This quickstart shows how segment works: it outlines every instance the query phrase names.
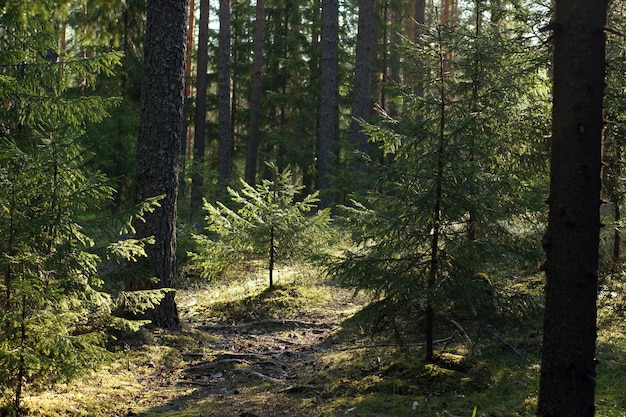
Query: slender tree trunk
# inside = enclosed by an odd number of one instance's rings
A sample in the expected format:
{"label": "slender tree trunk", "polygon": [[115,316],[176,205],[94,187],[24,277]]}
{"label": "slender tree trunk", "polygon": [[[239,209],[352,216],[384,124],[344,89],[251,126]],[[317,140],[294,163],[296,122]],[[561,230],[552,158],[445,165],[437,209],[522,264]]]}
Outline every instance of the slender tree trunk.
{"label": "slender tree trunk", "polygon": [[620,202],[616,201],[614,204],[614,221],[616,225],[614,229],[613,243],[612,266],[612,272],[615,273],[619,272],[621,265],[621,227],[619,226],[621,219],[620,206]]}
{"label": "slender tree trunk", "polygon": [[250,117],[249,132],[245,173],[245,181],[252,186],[256,181],[260,128],[262,87],[263,67],[263,55],[265,36],[265,4],[264,0],[257,0],[256,7],[256,14],[254,38],[254,45],[252,75],[252,86],[250,108]]}
{"label": "slender tree trunk", "polygon": [[[176,225],[180,143],[184,129],[186,26],[187,0],[147,0],[147,18],[140,120],[137,150],[135,183],[136,187],[136,201],[140,202],[155,196],[164,195],[159,207],[152,213],[145,213],[145,222],[136,223],[137,237],[153,236],[156,242],[146,248],[151,273],[159,280],[157,287],[174,288],[176,273]],[[153,324],[160,327],[178,328],[180,324],[173,291],[170,291],[152,315]]]}
{"label": "slender tree trunk", "polygon": [[269,288],[272,289],[274,284],[273,279],[273,275],[275,259],[275,231],[274,226],[270,226],[270,232],[269,255]]}
{"label": "slender tree trunk", "polygon": [[195,118],[194,122],[195,128],[194,136],[193,157],[194,167],[192,171],[191,202],[191,208],[192,216],[195,216],[201,208],[204,185],[204,163],[206,136],[207,92],[208,51],[209,29],[208,23],[209,19],[209,0],[200,0],[199,32],[198,36],[196,88],[196,97]]}
{"label": "slender tree trunk", "polygon": [[319,120],[320,125],[319,134],[318,161],[318,186],[321,195],[320,208],[329,207],[334,201],[332,189],[332,178],[335,172],[336,161],[338,126],[337,102],[338,82],[337,78],[338,58],[338,0],[322,0],[322,33],[321,37],[322,47],[321,72],[321,90]]}
{"label": "slender tree trunk", "polygon": [[[185,95],[186,99],[185,114],[185,122],[187,119],[187,104],[191,99],[193,92],[193,86],[191,81],[193,70],[192,60],[194,40],[195,8],[195,0],[188,0],[189,4],[187,32],[186,74],[186,86]],[[181,155],[186,158],[182,160],[184,165],[186,160],[191,160],[192,154],[193,132],[193,126],[191,125],[185,127],[185,140],[181,141]],[[184,170],[184,166],[180,167],[185,171]]]}
{"label": "slender tree trunk", "polygon": [[186,181],[188,167],[192,162],[193,148],[194,124],[189,123],[189,113],[193,92],[193,86],[192,82],[193,72],[192,56],[194,48],[195,0],[189,0],[187,18],[188,16],[186,42],[187,48],[186,52],[185,75],[185,95],[183,137],[180,143],[180,149],[179,186],[181,190],[179,197],[178,206],[182,213],[181,218],[186,218],[190,223],[192,218],[191,195],[191,184]]}
{"label": "slender tree trunk", "polygon": [[27,303],[26,286],[24,283],[25,275],[24,265],[21,263],[21,292],[20,315],[20,343],[18,363],[18,368],[17,383],[15,391],[14,404],[16,409],[16,413],[18,417],[26,414],[22,407],[22,395],[23,387],[26,381],[26,377],[27,373],[25,357],[27,330],[26,319],[27,321]]}
{"label": "slender tree trunk", "polygon": [[[424,28],[421,26],[425,25],[426,0],[415,0],[412,4],[412,17],[409,21],[407,30],[410,41],[417,42],[419,35],[423,32]],[[416,97],[422,97],[424,94],[424,83],[420,80],[416,80],[410,70],[405,79],[406,85],[413,85],[413,92]],[[421,67],[423,65],[418,59],[418,62],[414,63],[417,67]]]}
{"label": "slender tree trunk", "polygon": [[[481,80],[481,72],[482,52],[480,48],[481,42],[480,43],[482,24],[481,0],[475,0],[475,26],[474,43],[475,47],[472,74],[472,86],[468,110],[468,116],[475,114],[479,111],[478,106],[479,92]],[[478,222],[474,210],[470,209],[467,224],[467,239],[473,241],[477,238]],[[470,142],[468,148],[469,153],[468,158],[469,161],[474,161],[474,156],[475,140],[472,134],[469,139]]]}
{"label": "slender tree trunk", "polygon": [[594,415],[596,323],[596,305],[598,281],[598,258],[600,225],[599,212],[601,181],[601,147],[603,123],[603,102],[605,67],[605,27],[608,0],[572,0],[557,2],[555,16],[552,26],[554,30],[554,79],[553,90],[551,172],[548,225],[542,243],[547,258],[542,268],[546,274],[544,330],[538,413],[542,417],[590,417]]}
{"label": "slender tree trunk", "polygon": [[359,152],[367,152],[368,143],[367,136],[361,128],[360,122],[368,122],[372,107],[371,92],[371,69],[374,39],[375,0],[359,0],[359,7],[358,28],[356,50],[352,109],[351,134],[352,145],[355,150]]}
{"label": "slender tree trunk", "polygon": [[387,91],[386,87],[388,82],[389,68],[388,61],[389,33],[389,0],[385,0],[383,3],[382,16],[382,30],[380,42],[382,46],[380,52],[381,66],[380,81],[382,88],[380,88],[380,105],[387,113],[389,110],[387,106]]}
{"label": "slender tree trunk", "polygon": [[[425,335],[426,347],[425,357],[427,361],[432,361],[434,357],[433,337],[434,317],[434,309],[432,303],[432,293],[435,289],[437,277],[439,273],[439,239],[441,231],[441,219],[443,188],[445,131],[446,131],[446,102],[445,79],[446,75],[445,64],[445,52],[443,49],[443,38],[441,32],[439,32],[439,93],[440,97],[439,120],[439,135],[437,147],[437,169],[435,175],[435,197],[434,201],[431,249],[431,255],[429,273],[427,284],[427,302],[425,314]],[[438,26],[439,30],[442,26]]]}
{"label": "slender tree trunk", "polygon": [[231,178],[232,152],[232,131],[230,113],[231,85],[230,70],[231,57],[230,26],[230,0],[220,0],[219,5],[219,19],[220,23],[219,36],[218,95],[218,188],[218,194],[221,195],[225,194],[225,190],[228,182]]}

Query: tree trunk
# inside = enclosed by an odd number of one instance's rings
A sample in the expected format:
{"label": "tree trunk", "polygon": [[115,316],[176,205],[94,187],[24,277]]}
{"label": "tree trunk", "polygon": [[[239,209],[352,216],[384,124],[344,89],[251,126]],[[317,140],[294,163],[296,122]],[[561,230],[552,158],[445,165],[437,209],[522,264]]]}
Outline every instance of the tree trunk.
{"label": "tree trunk", "polygon": [[[188,0],[189,12],[188,10],[187,39],[186,67],[185,71],[186,75],[185,79],[186,83],[185,95],[186,99],[185,112],[185,122],[187,119],[187,112],[188,108],[187,104],[191,99],[193,92],[193,87],[191,82],[193,69],[192,58],[193,54],[194,36],[195,12],[195,0]],[[190,125],[185,127],[186,136],[181,142],[181,156],[184,157],[181,168],[184,172],[184,165],[187,160],[191,160],[192,153],[193,133],[194,126]]]}
{"label": "tree trunk", "polygon": [[260,129],[262,88],[263,65],[263,58],[265,23],[265,4],[264,0],[257,0],[256,7],[256,16],[254,38],[253,67],[252,70],[252,86],[250,108],[250,118],[249,133],[246,164],[245,171],[245,181],[250,185],[254,185],[256,181]]}
{"label": "tree trunk", "polygon": [[332,189],[332,178],[335,172],[338,125],[337,100],[338,83],[337,79],[338,55],[337,49],[338,43],[338,0],[322,0],[322,33],[321,38],[322,46],[321,73],[321,90],[319,120],[320,125],[319,134],[318,161],[318,187],[320,191],[320,209],[330,206],[334,201]]}
{"label": "tree trunk", "polygon": [[192,216],[195,216],[201,208],[202,202],[204,182],[204,161],[206,137],[207,91],[208,51],[209,27],[208,28],[209,13],[209,0],[200,0],[199,32],[198,37],[196,87],[195,127],[193,153],[194,168],[192,172],[191,199],[191,210]]}
{"label": "tree trunk", "polygon": [[427,291],[425,315],[425,359],[431,362],[434,358],[434,344],[433,340],[434,316],[434,310],[432,301],[433,293],[439,273],[439,239],[441,231],[441,220],[444,172],[446,123],[446,94],[445,85],[446,81],[445,60],[445,53],[443,49],[443,39],[441,31],[441,25],[438,25],[439,59],[439,92],[440,96],[439,115],[439,127],[437,148],[437,169],[435,175],[435,191],[433,213],[432,238],[431,243],[431,255],[427,285]]}
{"label": "tree trunk", "polygon": [[218,189],[218,196],[224,196],[227,184],[231,177],[232,151],[232,139],[230,109],[231,84],[230,73],[230,51],[231,47],[230,36],[230,0],[220,0],[219,5],[219,19],[220,23],[219,34],[219,53],[218,76]]}
{"label": "tree trunk", "polygon": [[[140,121],[137,148],[135,184],[136,188],[136,201],[140,202],[155,196],[164,195],[159,207],[152,213],[145,213],[145,221],[136,223],[137,237],[154,236],[155,243],[146,248],[151,273],[158,279],[157,287],[175,288],[177,197],[180,143],[184,130],[186,26],[187,0],[148,0],[144,60],[144,72],[142,88]],[[169,328],[178,328],[180,324],[173,292],[169,292],[154,313],[152,319],[154,325]],[[143,284],[149,288],[155,285]]]}
{"label": "tree trunk", "polygon": [[601,181],[601,143],[603,124],[603,102],[605,62],[605,41],[604,30],[608,1],[569,0],[557,2],[555,18],[552,24],[554,31],[554,82],[553,89],[551,174],[548,227],[542,241],[546,257],[543,267],[546,274],[546,292],[543,346],[538,413],[542,417],[568,416],[594,416],[596,319],[597,278],[600,223],[599,212]]}
{"label": "tree trunk", "polygon": [[352,113],[351,131],[352,145],[355,150],[359,152],[367,152],[367,135],[361,130],[360,121],[368,121],[372,106],[371,95],[371,69],[374,38],[375,0],[359,0],[359,7],[358,28],[356,49]]}

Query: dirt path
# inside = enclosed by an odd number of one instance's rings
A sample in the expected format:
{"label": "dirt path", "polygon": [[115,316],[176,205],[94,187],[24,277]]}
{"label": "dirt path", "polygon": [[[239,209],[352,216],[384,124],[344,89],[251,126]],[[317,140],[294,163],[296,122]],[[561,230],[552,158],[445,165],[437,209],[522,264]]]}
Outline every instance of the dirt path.
{"label": "dirt path", "polygon": [[[197,314],[190,314],[190,308],[180,308],[186,327],[177,337],[187,340],[178,350],[179,356],[171,359],[177,366],[169,368],[167,361],[155,365],[152,374],[141,382],[146,385],[146,396],[134,398],[136,412],[131,404],[125,415],[153,416],[168,415],[204,417],[211,416],[268,417],[277,416],[317,416],[320,403],[326,397],[334,395],[328,384],[328,372],[338,360],[336,354],[345,349],[353,349],[356,338],[352,330],[346,331],[346,321],[360,309],[364,300],[355,300],[349,291],[332,287],[332,297],[317,306],[308,304],[288,318],[269,318],[252,314],[233,322],[210,323],[211,318],[198,313],[197,303],[192,307]],[[173,336],[165,332],[157,332],[154,337],[158,339],[157,343],[172,343]],[[267,298],[272,302],[271,293]]]}

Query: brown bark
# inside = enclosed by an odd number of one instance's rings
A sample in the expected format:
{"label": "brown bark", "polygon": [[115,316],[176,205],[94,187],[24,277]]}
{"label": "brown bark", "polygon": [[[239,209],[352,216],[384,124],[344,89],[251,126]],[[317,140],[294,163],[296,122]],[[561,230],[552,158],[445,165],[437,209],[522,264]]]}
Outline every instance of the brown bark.
{"label": "brown bark", "polygon": [[[154,236],[155,243],[146,248],[149,270],[158,280],[158,284],[142,283],[143,288],[175,288],[177,198],[180,144],[184,129],[186,26],[187,0],[148,0],[144,61],[144,74],[142,87],[140,120],[136,164],[136,201],[140,202],[154,196],[163,195],[160,205],[154,212],[145,214],[146,221],[137,223],[136,228],[138,237]],[[174,292],[170,292],[155,311],[152,318],[153,324],[160,327],[177,328],[180,324],[174,297]],[[137,282],[128,284],[131,288]]]}
{"label": "brown bark", "polygon": [[603,104],[605,61],[605,40],[604,29],[608,1],[569,0],[557,2],[554,22],[554,65],[552,145],[548,227],[542,242],[546,255],[546,261],[543,267],[546,274],[544,329],[538,415],[544,417],[568,416],[566,417],[594,416],[596,318],[596,304],[598,280],[598,257],[600,224],[599,213],[601,181],[601,143],[603,124],[602,108]]}

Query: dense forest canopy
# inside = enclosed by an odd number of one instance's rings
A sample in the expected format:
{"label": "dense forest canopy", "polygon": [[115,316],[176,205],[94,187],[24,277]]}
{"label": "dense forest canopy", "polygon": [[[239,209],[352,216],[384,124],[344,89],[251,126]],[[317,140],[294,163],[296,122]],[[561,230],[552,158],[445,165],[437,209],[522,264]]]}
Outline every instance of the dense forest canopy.
{"label": "dense forest canopy", "polygon": [[[453,323],[457,331],[485,326],[498,335],[521,323],[540,323],[544,313],[543,299],[537,292],[546,270],[551,295],[569,281],[558,281],[558,253],[574,253],[572,237],[557,252],[555,235],[564,236],[568,226],[590,231],[585,252],[592,254],[583,275],[593,331],[587,345],[592,361],[595,347],[596,296],[618,291],[622,268],[621,232],[624,189],[623,185],[624,57],[624,2],[614,0],[589,15],[554,3],[519,0],[416,0],[403,2],[364,0],[189,0],[172,3],[171,19],[157,19],[162,11],[157,0],[0,1],[0,183],[0,324],[0,396],[7,404],[0,415],[25,415],[24,392],[69,379],[110,359],[115,336],[144,326],[181,327],[174,298],[175,288],[192,282],[216,283],[244,265],[269,272],[271,290],[276,268],[306,263],[339,284],[371,297],[361,314],[367,334],[392,333],[400,345],[419,338],[425,361],[437,360],[437,330],[442,323]],[[546,339],[572,337],[552,330],[551,317],[559,317],[561,301],[556,295],[546,311]],[[571,37],[580,32],[589,33],[598,54],[586,58]],[[558,390],[543,391],[538,406],[544,416],[553,416]],[[563,121],[570,102],[579,111],[593,92],[593,105],[575,120]],[[593,415],[593,383],[583,388],[587,393],[584,415]],[[565,85],[588,85],[588,92],[559,90]],[[166,37],[175,13],[178,30]],[[574,139],[585,145],[570,153]],[[558,174],[584,171],[582,178]],[[598,187],[582,187],[587,178]]]}

